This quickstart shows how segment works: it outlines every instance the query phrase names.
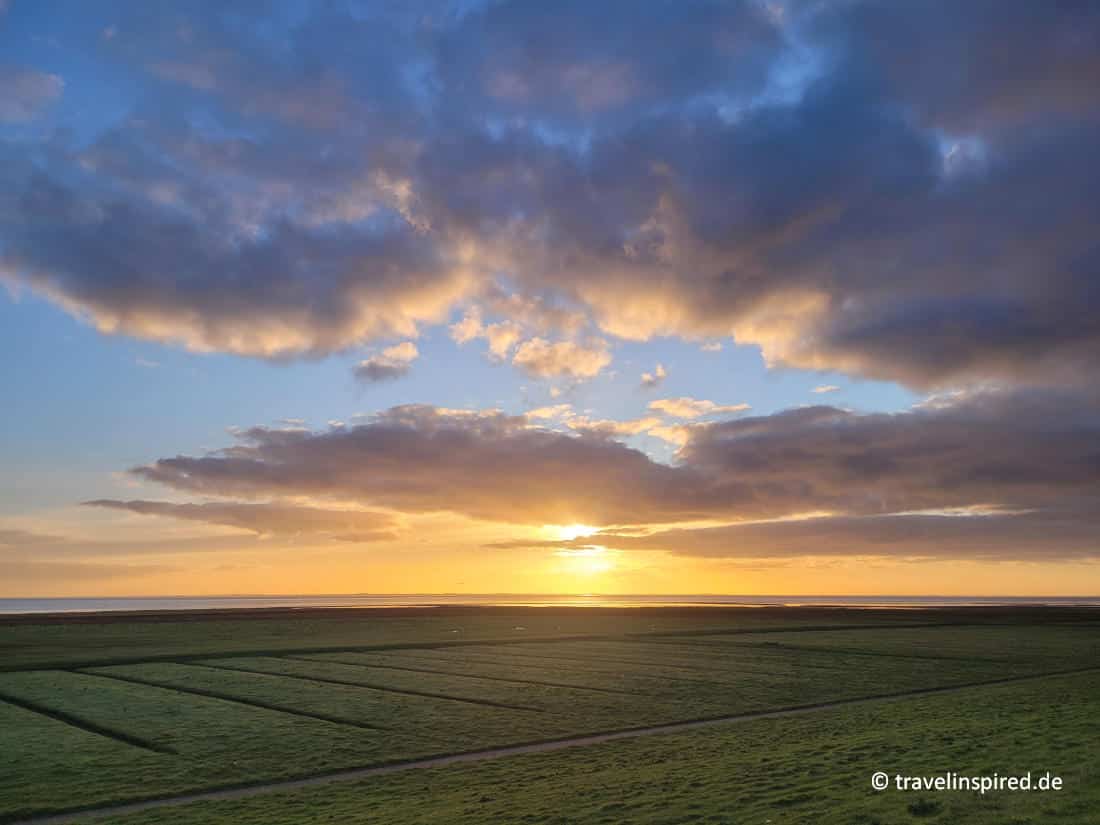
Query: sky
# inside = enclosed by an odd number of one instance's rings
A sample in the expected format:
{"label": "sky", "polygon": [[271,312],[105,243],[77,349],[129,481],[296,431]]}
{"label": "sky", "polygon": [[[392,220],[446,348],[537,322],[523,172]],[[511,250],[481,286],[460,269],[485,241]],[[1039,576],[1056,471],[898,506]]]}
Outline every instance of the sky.
{"label": "sky", "polygon": [[1100,7],[1091,2],[795,0],[427,1],[0,0],[0,596],[371,593],[1094,595],[1100,592],[1100,198]]}

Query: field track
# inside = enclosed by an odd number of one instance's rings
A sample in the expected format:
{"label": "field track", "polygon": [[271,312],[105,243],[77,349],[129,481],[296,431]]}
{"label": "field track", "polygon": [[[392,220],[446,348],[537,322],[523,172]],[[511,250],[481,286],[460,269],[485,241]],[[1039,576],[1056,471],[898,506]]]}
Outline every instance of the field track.
{"label": "field track", "polygon": [[650,735],[681,732],[711,726],[811,713],[835,708],[901,700],[929,695],[960,692],[982,687],[1037,680],[1100,670],[1100,665],[1035,674],[1018,675],[948,686],[932,687],[776,709],[626,729],[398,762],[370,767],[346,769],[321,775],[206,791],[153,798],[141,801],[28,818],[14,821],[12,825],[57,825],[80,822],[203,801],[232,800],[338,782],[349,782],[407,770],[431,768],[600,744],[612,741]]}

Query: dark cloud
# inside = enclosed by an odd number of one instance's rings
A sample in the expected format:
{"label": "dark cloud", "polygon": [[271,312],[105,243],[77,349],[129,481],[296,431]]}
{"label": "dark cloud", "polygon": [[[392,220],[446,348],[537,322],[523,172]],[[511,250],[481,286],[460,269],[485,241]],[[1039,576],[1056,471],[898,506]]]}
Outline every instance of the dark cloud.
{"label": "dark cloud", "polygon": [[[1080,560],[1100,558],[1100,521],[1092,511],[997,511],[814,517],[794,520],[760,522],[691,529],[669,529],[641,535],[609,531],[566,542],[548,541],[535,544],[543,548],[574,549],[595,545],[618,550],[658,550],[684,556],[753,559],[817,556],[846,557],[886,557],[915,559],[963,559],[1009,561]],[[520,540],[490,544],[501,549],[531,547],[531,542]]]}
{"label": "dark cloud", "polygon": [[1033,1],[974,0],[963,2],[830,3],[813,23],[813,37],[826,48],[841,44],[858,60],[877,72],[894,97],[906,103],[932,124],[965,133],[992,127],[1013,127],[1026,120],[1095,111],[1095,90],[1100,83],[1100,9],[1088,0],[1048,3]]}
{"label": "dark cloud", "polygon": [[448,511],[501,522],[612,525],[666,524],[701,519],[735,521],[817,516],[808,520],[732,526],[726,531],[680,531],[642,539],[611,536],[620,546],[670,546],[674,538],[698,552],[714,553],[740,535],[755,552],[765,553],[768,535],[776,537],[780,555],[810,547],[813,530],[836,541],[821,541],[821,553],[836,553],[847,535],[855,548],[884,547],[895,538],[908,554],[938,539],[992,554],[997,534],[1029,541],[1039,556],[1041,531],[1049,527],[1052,545],[1080,556],[1088,550],[1093,521],[1088,505],[1100,490],[1100,405],[1095,396],[1020,392],[987,392],[946,399],[897,414],[863,414],[822,406],[684,428],[686,441],[673,465],[662,464],[615,441],[608,432],[571,435],[534,426],[527,418],[415,406],[394,408],[359,426],[316,433],[258,428],[243,433],[241,444],[207,456],[167,458],[132,471],[144,479],[199,494],[236,497],[323,496],[409,512]]}
{"label": "dark cloud", "polygon": [[373,383],[383,381],[392,380],[402,377],[410,371],[409,363],[401,362],[394,363],[377,358],[372,358],[363,361],[353,369],[355,377],[363,381]]}
{"label": "dark cloud", "polygon": [[495,117],[521,117],[562,127],[605,126],[664,107],[678,107],[709,95],[733,97],[755,94],[767,81],[770,60],[782,44],[783,33],[764,4],[739,0],[718,3],[711,0],[653,0],[642,9],[630,0],[595,3],[573,0],[547,5],[536,0],[519,0],[488,4],[463,17],[459,25],[439,32],[435,73],[448,105],[468,107]]}
{"label": "dark cloud", "polygon": [[267,503],[218,502],[214,503],[189,504],[136,500],[125,501],[101,499],[83,503],[88,506],[126,511],[144,515],[152,515],[238,528],[264,535],[324,537],[343,541],[364,542],[394,539],[396,523],[394,516],[383,513],[352,510],[340,510]]}
{"label": "dark cloud", "polygon": [[[413,337],[423,325],[446,322],[457,305],[483,304],[487,316],[515,311],[526,339],[557,340],[528,317],[539,301],[559,312],[568,344],[601,334],[639,340],[668,334],[696,340],[725,336],[760,345],[770,364],[836,370],[928,388],[984,381],[1073,384],[1094,373],[1100,350],[1097,304],[1100,110],[1098,99],[1100,16],[1092,3],[987,2],[665,3],[544,4],[514,0],[488,4],[307,4],[295,15],[278,5],[124,4],[112,9],[115,31],[98,56],[130,72],[144,100],[121,122],[77,147],[58,137],[33,148],[13,143],[0,166],[0,275],[33,288],[107,331],[262,357],[321,355],[369,340]],[[521,340],[506,320],[492,326],[504,350]],[[547,350],[518,363],[539,375]],[[515,295],[493,295],[506,282]]]}
{"label": "dark cloud", "polygon": [[0,198],[0,276],[24,282],[105,331],[177,343],[193,348],[267,357],[326,354],[365,340],[411,336],[420,324],[444,321],[451,305],[471,288],[474,268],[456,256],[451,239],[440,233],[428,237],[407,219],[408,189],[401,168],[403,150],[416,140],[415,110],[397,77],[407,68],[396,53],[406,41],[385,17],[359,21],[332,5],[297,21],[272,4],[150,3],[115,7],[116,33],[102,49],[143,91],[133,112],[91,140],[77,144],[58,139],[31,153],[16,145],[4,175],[5,193]]}
{"label": "dark cloud", "polygon": [[9,218],[0,265],[76,312],[88,315],[101,330],[179,342],[195,350],[220,350],[268,357],[333,351],[365,338],[411,334],[420,321],[440,319],[466,279],[459,266],[450,269],[437,250],[421,244],[412,228],[382,216],[368,225],[339,222],[321,229],[275,216],[235,215],[234,196],[205,189],[207,182],[182,179],[174,172],[133,171],[128,165],[140,160],[135,154],[117,158],[135,177],[132,185],[122,170],[110,171],[110,184],[87,180],[72,184],[30,169],[17,202],[0,211]]}
{"label": "dark cloud", "polygon": [[642,513],[658,522],[700,517],[708,511],[707,494],[690,471],[654,463],[645,454],[601,436],[568,434],[530,427],[526,419],[493,412],[473,413],[417,405],[394,408],[361,425],[316,433],[255,428],[242,434],[242,444],[209,456],[167,458],[134,470],[139,477],[202,495],[258,497],[308,495],[358,501],[408,512],[451,511],[479,518],[518,523],[616,523],[637,520]]}
{"label": "dark cloud", "polygon": [[[1090,228],[1099,217],[1092,191],[1100,180],[1090,152],[1100,133],[1092,124],[1017,133],[987,147],[983,160],[953,168],[936,134],[917,128],[892,101],[848,78],[831,78],[812,86],[798,106],[763,106],[730,123],[712,115],[665,117],[636,125],[631,132],[596,144],[580,172],[546,149],[525,167],[540,181],[512,194],[523,210],[540,206],[540,232],[517,242],[528,278],[567,289],[591,307],[604,330],[623,337],[735,335],[741,341],[759,343],[770,363],[817,369],[836,369],[926,387],[993,377],[1030,381],[1092,370],[1100,339],[1090,306],[1095,302],[1097,255]],[[499,143],[470,151],[491,178],[512,163]]]}
{"label": "dark cloud", "polygon": [[738,419],[697,428],[681,453],[681,461],[713,479],[751,483],[761,502],[773,499],[786,513],[824,510],[868,514],[981,505],[1015,507],[1054,506],[1095,494],[1100,483],[1100,408],[1094,395],[1029,392],[979,392],[898,414],[862,414],[825,406],[796,409],[767,416]]}

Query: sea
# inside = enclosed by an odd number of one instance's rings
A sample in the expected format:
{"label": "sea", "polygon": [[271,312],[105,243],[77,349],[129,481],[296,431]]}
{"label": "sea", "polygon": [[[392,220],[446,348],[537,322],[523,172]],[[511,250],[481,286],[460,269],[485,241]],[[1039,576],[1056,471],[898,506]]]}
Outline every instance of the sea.
{"label": "sea", "polygon": [[1063,597],[1039,596],[931,596],[725,595],[696,594],[656,595],[583,594],[571,595],[520,594],[352,594],[348,595],[233,595],[211,596],[6,598],[0,598],[0,614],[244,609],[253,608],[320,608],[476,606],[573,607],[655,607],[712,606],[745,607],[790,606],[831,606],[855,608],[897,608],[984,606],[1100,606],[1100,596]]}

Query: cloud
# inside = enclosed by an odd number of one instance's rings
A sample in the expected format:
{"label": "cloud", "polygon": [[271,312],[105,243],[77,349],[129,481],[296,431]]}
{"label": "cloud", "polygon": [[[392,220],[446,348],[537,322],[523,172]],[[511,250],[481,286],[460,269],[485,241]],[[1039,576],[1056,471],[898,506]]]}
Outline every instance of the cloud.
{"label": "cloud", "polygon": [[520,340],[522,333],[519,326],[511,322],[503,322],[488,325],[485,329],[484,336],[488,342],[491,356],[497,359],[504,359],[512,349]]}
{"label": "cloud", "polygon": [[555,405],[537,408],[527,411],[526,416],[530,419],[558,419],[573,416],[572,405],[568,403],[564,403]]}
{"label": "cloud", "polygon": [[412,362],[419,358],[419,350],[413,342],[404,342],[387,348],[380,353],[362,361],[354,368],[353,373],[359,380],[370,383],[396,379],[404,376],[410,371]]}
{"label": "cloud", "polygon": [[393,516],[383,513],[352,510],[337,510],[272,503],[245,503],[237,502],[186,504],[137,500],[124,501],[101,499],[83,502],[87,506],[126,511],[143,515],[159,516],[237,528],[264,535],[323,537],[342,541],[365,542],[394,539],[396,522]]}
{"label": "cloud", "polygon": [[0,546],[21,547],[42,544],[48,544],[63,541],[61,537],[21,529],[7,528],[0,528]]}
{"label": "cloud", "polygon": [[[932,8],[921,2],[790,3],[779,16],[757,2],[559,3],[552,8],[511,0],[428,17],[395,3],[354,9],[308,3],[292,18],[229,13],[212,4],[192,11],[186,27],[157,8],[136,9],[88,58],[129,74],[139,103],[88,139],[5,144],[0,169],[0,279],[29,287],[103,332],[261,358],[317,357],[373,341],[415,337],[424,326],[448,323],[457,307],[481,313],[491,355],[533,372],[591,376],[599,356],[575,367],[585,340],[728,339],[760,347],[768,364],[894,380],[923,391],[977,383],[1067,385],[1088,380],[1100,358],[1100,334],[1095,323],[1100,122],[1098,101],[1100,13],[1089,4],[970,3]],[[7,119],[32,117],[61,87],[29,67],[5,99]]]}
{"label": "cloud", "polygon": [[661,420],[654,417],[648,417],[626,420],[594,419],[585,416],[570,416],[565,421],[566,425],[572,430],[607,436],[625,437],[637,435],[651,431],[661,425]]}
{"label": "cloud", "polygon": [[692,426],[673,424],[658,424],[647,429],[649,434],[666,442],[676,447],[682,447],[691,439]]}
{"label": "cloud", "polygon": [[536,378],[566,377],[576,379],[593,378],[611,362],[612,358],[605,341],[596,338],[585,343],[569,341],[552,342],[536,337],[523,342],[515,351],[512,363],[530,376]]}
{"label": "cloud", "polygon": [[743,412],[751,408],[748,404],[720,405],[708,400],[685,397],[661,399],[651,401],[648,407],[672,418],[693,419],[709,415]]}
{"label": "cloud", "polygon": [[708,342],[702,345],[700,349],[705,352],[720,352],[723,348],[723,344],[717,340],[713,342]]}
{"label": "cloud", "polygon": [[[461,156],[486,179],[515,178],[493,220],[505,221],[509,211],[540,215],[528,231],[510,233],[515,269],[543,288],[565,290],[589,307],[605,333],[626,338],[727,336],[761,346],[769,364],[836,370],[928,387],[995,376],[1012,381],[1047,380],[1053,372],[1068,381],[1094,360],[1097,338],[1079,309],[1088,299],[1092,248],[1084,230],[1095,208],[1080,180],[1095,170],[1085,145],[1097,137],[1094,112],[1049,124],[1045,105],[1023,106],[1032,130],[945,137],[940,127],[913,121],[887,81],[892,66],[875,64],[864,52],[855,21],[826,26],[808,6],[790,25],[816,30],[824,60],[792,98],[770,97],[734,108],[736,116],[697,108],[646,118],[587,142],[584,158],[517,134],[452,140],[445,155],[452,169]],[[932,56],[955,19],[907,6],[896,18],[924,14],[926,40],[875,54],[882,64],[914,51]],[[1095,16],[1069,12],[1060,19],[1035,19],[1015,34],[1046,46],[1059,40],[1056,32],[1096,31]],[[1042,217],[1009,207],[1027,192],[1053,210]],[[876,5],[837,4],[837,14],[892,16]],[[1005,22],[987,5],[975,18],[997,18],[994,29]],[[1054,276],[1044,275],[1052,261],[1065,262]],[[967,37],[985,37],[978,27],[969,27]],[[1053,46],[1045,60],[1064,60]]]}
{"label": "cloud", "polygon": [[[60,76],[11,65],[0,65],[0,87],[3,91],[0,95],[0,123],[23,123],[33,120],[45,109],[56,102],[61,96],[65,87],[65,82]],[[0,8],[0,16],[5,11]]]}
{"label": "cloud", "polygon": [[483,324],[480,309],[474,308],[466,313],[461,320],[450,326],[451,337],[460,345],[479,338],[488,341],[490,356],[495,360],[504,360],[523,336],[523,329],[521,325],[513,321]]}
{"label": "cloud", "polygon": [[[821,406],[681,428],[683,444],[672,464],[664,464],[616,441],[613,437],[655,431],[650,422],[604,422],[565,418],[573,434],[536,426],[530,417],[416,406],[395,407],[357,426],[320,432],[255,428],[239,433],[239,443],[207,456],[166,458],[132,471],[142,479],[204,496],[272,500],[305,496],[413,513],[445,510],[480,519],[527,524],[657,525],[702,520],[732,523],[818,515],[818,520],[800,527],[754,527],[742,535],[773,530],[778,538],[812,528],[870,536],[880,527],[914,530],[905,553],[919,554],[920,544],[981,528],[984,554],[998,534],[1010,537],[1023,518],[1046,520],[1081,553],[1092,501],[1100,490],[1100,401],[1093,394],[989,390],[962,395],[950,403],[891,414],[865,414]],[[767,550],[761,533],[756,548]],[[864,521],[887,516],[898,521]],[[914,528],[933,524],[926,534]]]}
{"label": "cloud", "polygon": [[[833,43],[841,37],[852,47],[854,61],[883,70],[881,79],[893,97],[913,107],[928,122],[956,133],[1015,127],[1035,117],[1060,117],[1094,109],[1095,102],[1087,90],[1100,79],[1100,60],[1094,47],[1099,12],[1088,4],[1069,4],[1053,10],[1025,2],[1000,3],[993,0],[982,1],[946,6],[929,15],[920,2],[896,3],[888,12],[868,2],[825,9],[814,34],[820,43]],[[925,51],[935,44],[936,60],[908,61],[900,49]]]}
{"label": "cloud", "polygon": [[[629,437],[646,433],[668,440],[667,427],[662,426],[662,419],[653,416],[624,420],[601,419],[576,413],[571,404],[564,403],[555,405],[533,409],[526,413],[527,420],[537,421],[556,421],[575,432],[606,437]],[[684,440],[677,438],[672,441],[679,444]]]}
{"label": "cloud", "polygon": [[24,594],[37,592],[50,595],[57,593],[58,582],[109,582],[114,584],[121,580],[158,575],[177,574],[183,571],[178,567],[160,564],[135,564],[131,563],[47,561],[36,559],[0,559],[0,576],[11,591]]}
{"label": "cloud", "polygon": [[[401,173],[397,145],[410,139],[411,118],[398,102],[406,99],[395,50],[404,39],[385,20],[359,21],[335,9],[307,9],[303,22],[272,38],[238,14],[210,8],[191,10],[183,27],[176,13],[136,8],[109,44],[97,44],[133,82],[138,105],[111,125],[77,145],[58,140],[36,157],[20,151],[5,171],[1,232],[5,238],[0,277],[24,283],[102,331],[179,344],[195,351],[219,351],[266,358],[326,355],[367,341],[414,336],[421,325],[445,321],[453,305],[480,284],[478,240],[430,230],[415,213],[415,197]],[[218,82],[179,83],[205,68]],[[207,120],[190,117],[196,103],[211,115]]]}
{"label": "cloud", "polygon": [[138,477],[184,491],[221,497],[274,499],[301,496],[322,497],[409,512],[451,511],[478,518],[517,523],[613,523],[636,520],[644,507],[648,519],[667,520],[696,517],[706,511],[693,484],[683,484],[685,472],[652,462],[646,455],[598,434],[567,434],[531,426],[527,417],[414,405],[393,408],[356,426],[316,433],[256,428],[240,433],[240,444],[208,456],[167,458],[133,471]]}
{"label": "cloud", "polygon": [[483,336],[484,328],[479,310],[474,309],[464,315],[461,320],[451,325],[450,330],[451,337],[456,343],[464,344]]}
{"label": "cloud", "polygon": [[662,383],[667,376],[667,371],[661,363],[657,363],[655,368],[652,373],[643,373],[641,377],[641,385],[643,389],[655,389]]}
{"label": "cloud", "polygon": [[779,413],[721,422],[695,429],[679,459],[710,477],[751,484],[761,502],[774,494],[784,500],[784,514],[815,511],[854,514],[880,514],[981,505],[1017,509],[1063,506],[1100,484],[1096,448],[1090,442],[1100,430],[1100,412],[1095,395],[1064,392],[990,391],[960,395],[953,402],[899,413],[860,413],[824,406],[800,408]]}
{"label": "cloud", "polygon": [[[419,244],[411,230],[378,231],[364,227],[334,228],[323,234],[307,227],[276,224],[255,235],[208,216],[191,216],[175,207],[74,190],[41,177],[28,183],[0,271],[19,271],[28,283],[74,313],[90,318],[99,330],[180,344],[195,351],[218,350],[270,358],[326,353],[366,339],[414,334],[422,321],[440,320],[469,277],[459,262],[447,262]],[[71,221],[82,222],[77,232]]]}
{"label": "cloud", "polygon": [[442,38],[439,54],[438,77],[453,108],[472,108],[500,118],[517,117],[539,118],[561,129],[591,124],[602,127],[705,94],[753,93],[766,83],[768,60],[781,41],[782,35],[758,3],[654,2],[641,14],[630,0],[614,0],[596,6],[575,0],[567,0],[549,9],[536,3],[518,2],[489,4],[472,12]]}
{"label": "cloud", "polygon": [[[543,297],[506,292],[496,283],[485,286],[479,297],[487,311],[504,319],[487,323],[483,319],[482,305],[474,305],[466,311],[460,320],[450,326],[451,338],[461,345],[480,338],[487,341],[490,359],[499,362],[512,357],[512,363],[532,375],[539,377],[541,367],[558,358],[567,360],[570,349],[584,361],[582,348],[594,352],[605,343],[591,339],[585,345],[566,342],[550,344],[540,336],[553,333],[564,333],[574,338],[586,327],[587,319],[579,311],[552,304]],[[556,373],[576,377],[574,369]],[[589,362],[588,370],[596,368]]]}
{"label": "cloud", "polygon": [[[808,557],[886,557],[906,559],[967,559],[1009,561],[1026,561],[1092,559],[1100,556],[1096,535],[1100,524],[1092,513],[1049,511],[974,515],[896,514],[877,516],[831,516],[735,524],[707,528],[663,530],[637,536],[604,531],[569,544],[574,546],[586,542],[617,550],[660,550],[682,556],[751,559]],[[521,539],[512,546],[525,546]]]}
{"label": "cloud", "polygon": [[820,385],[813,388],[812,392],[816,394],[821,394],[832,393],[840,390],[840,387],[836,385]]}

